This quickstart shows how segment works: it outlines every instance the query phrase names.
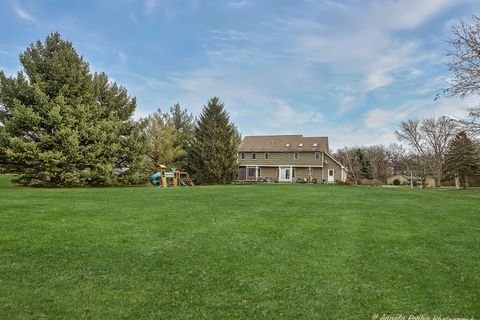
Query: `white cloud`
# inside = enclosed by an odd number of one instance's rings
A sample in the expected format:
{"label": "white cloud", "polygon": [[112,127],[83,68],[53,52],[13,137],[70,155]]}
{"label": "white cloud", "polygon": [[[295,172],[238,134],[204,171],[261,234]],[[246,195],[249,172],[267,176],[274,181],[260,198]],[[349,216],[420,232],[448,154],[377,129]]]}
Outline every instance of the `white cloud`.
{"label": "white cloud", "polygon": [[240,9],[251,6],[253,3],[253,1],[251,0],[232,0],[228,2],[228,6],[229,6],[235,9]]}
{"label": "white cloud", "polygon": [[282,100],[276,100],[271,110],[267,110],[267,114],[265,116],[266,122],[269,127],[278,129],[279,128],[298,130],[299,127],[308,123],[320,123],[325,121],[324,116],[320,112],[308,110],[305,111],[301,110],[297,110],[290,105],[286,102]]}
{"label": "white cloud", "polygon": [[365,113],[364,118],[364,123],[367,128],[387,128],[392,126],[392,125],[396,127],[402,121],[409,119],[418,119],[445,116],[456,118],[460,118],[465,117],[467,113],[466,108],[480,104],[480,97],[474,96],[470,96],[462,100],[454,97],[446,97],[435,101],[432,99],[416,99],[403,104],[395,108],[374,108]]}
{"label": "white cloud", "polygon": [[14,5],[14,10],[17,16],[22,19],[27,21],[35,23],[37,22],[36,18],[31,15],[27,10],[23,8],[18,5]]}
{"label": "white cloud", "polygon": [[157,4],[157,0],[145,0],[144,3],[145,11],[148,15],[149,14],[153,13],[155,9]]}
{"label": "white cloud", "polygon": [[118,51],[117,53],[118,59],[120,63],[126,63],[128,59],[127,55],[123,52],[122,51]]}

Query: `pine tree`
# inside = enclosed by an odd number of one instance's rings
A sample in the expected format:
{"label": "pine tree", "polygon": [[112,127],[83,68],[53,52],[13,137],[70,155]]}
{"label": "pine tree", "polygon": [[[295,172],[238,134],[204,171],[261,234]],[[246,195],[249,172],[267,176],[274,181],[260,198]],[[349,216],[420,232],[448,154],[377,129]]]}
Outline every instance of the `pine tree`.
{"label": "pine tree", "polygon": [[360,173],[360,178],[369,179],[369,180],[373,179],[373,167],[370,161],[365,153],[359,147],[356,151],[356,156],[360,165],[360,170],[359,175]]}
{"label": "pine tree", "polygon": [[468,182],[468,178],[478,175],[480,172],[480,157],[472,141],[470,140],[465,132],[459,132],[450,143],[448,151],[446,156],[444,170],[447,177],[454,178],[458,177],[463,188],[466,189]]}
{"label": "pine tree", "polygon": [[235,126],[229,121],[229,115],[226,111],[223,104],[218,97],[213,97],[208,102],[207,106],[204,107],[195,127],[194,136],[194,141],[189,154],[191,173],[197,183],[204,184],[223,184],[230,183],[233,179],[236,172],[237,150],[239,139],[239,135]]}
{"label": "pine tree", "polygon": [[138,165],[143,146],[143,138],[139,125],[131,119],[136,106],[136,100],[128,95],[126,90],[109,81],[108,77],[103,73],[90,74],[89,65],[76,51],[70,42],[62,40],[58,32],[47,36],[45,43],[39,42],[32,44],[19,56],[23,69],[16,77],[6,77],[1,71],[0,76],[0,121],[4,127],[0,134],[0,160],[9,172],[20,174],[18,182],[26,184],[59,185],[105,185],[123,182],[131,177]]}

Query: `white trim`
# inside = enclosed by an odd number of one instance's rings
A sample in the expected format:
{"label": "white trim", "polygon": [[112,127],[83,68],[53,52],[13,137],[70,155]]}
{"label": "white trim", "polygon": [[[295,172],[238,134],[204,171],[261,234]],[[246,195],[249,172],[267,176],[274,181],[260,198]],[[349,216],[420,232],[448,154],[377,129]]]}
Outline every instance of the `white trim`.
{"label": "white trim", "polygon": [[[335,169],[328,169],[327,172],[327,183],[334,183],[335,181]],[[330,170],[332,173],[332,175],[330,175]],[[331,176],[332,180],[330,182],[330,178]]]}
{"label": "white trim", "polygon": [[332,160],[343,168],[345,167],[332,156],[328,153],[326,152],[324,152],[328,157],[332,159]]}
{"label": "white trim", "polygon": [[278,166],[287,167],[291,166],[294,167],[302,167],[309,168],[307,167],[317,168],[321,168],[324,166],[322,165],[306,165],[288,164],[238,164],[238,166],[247,167],[253,167],[257,166],[268,167],[280,167]]}

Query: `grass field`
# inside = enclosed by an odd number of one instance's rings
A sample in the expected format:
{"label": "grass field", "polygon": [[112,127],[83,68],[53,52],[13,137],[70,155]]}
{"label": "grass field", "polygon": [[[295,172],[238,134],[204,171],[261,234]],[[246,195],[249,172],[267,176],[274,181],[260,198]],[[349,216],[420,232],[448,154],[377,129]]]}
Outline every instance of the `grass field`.
{"label": "grass field", "polygon": [[0,188],[0,319],[314,319],[372,319],[373,314],[418,314],[448,317],[480,317],[480,190],[412,190],[400,188],[372,188],[308,185],[251,185],[247,186],[219,186],[161,190],[141,187],[123,188],[50,189]]}

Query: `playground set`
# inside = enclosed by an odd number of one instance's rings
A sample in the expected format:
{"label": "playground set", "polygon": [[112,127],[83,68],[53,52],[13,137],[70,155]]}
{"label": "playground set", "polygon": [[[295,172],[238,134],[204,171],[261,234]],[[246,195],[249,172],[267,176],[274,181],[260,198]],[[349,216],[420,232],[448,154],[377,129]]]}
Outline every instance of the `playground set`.
{"label": "playground set", "polygon": [[195,185],[187,172],[182,172],[177,170],[176,167],[172,167],[168,172],[167,167],[161,164],[159,171],[150,176],[150,181],[153,186],[161,188],[170,187],[180,187],[178,186],[187,187],[192,187]]}

